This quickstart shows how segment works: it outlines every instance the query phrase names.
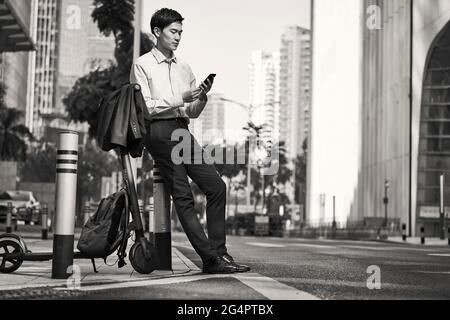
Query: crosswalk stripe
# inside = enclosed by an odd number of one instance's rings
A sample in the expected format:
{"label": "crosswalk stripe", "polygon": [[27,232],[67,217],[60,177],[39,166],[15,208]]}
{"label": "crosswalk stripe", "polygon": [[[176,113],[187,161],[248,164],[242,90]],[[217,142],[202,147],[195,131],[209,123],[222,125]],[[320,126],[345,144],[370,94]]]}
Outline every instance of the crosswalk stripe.
{"label": "crosswalk stripe", "polygon": [[244,284],[271,300],[320,300],[317,297],[289,286],[281,283],[273,279],[268,277],[262,276],[256,273],[251,274],[235,274],[232,276],[239,280]]}
{"label": "crosswalk stripe", "polygon": [[269,248],[283,248],[287,246],[285,245],[273,244],[269,243],[253,242],[247,242],[246,244],[248,245],[260,247]]}

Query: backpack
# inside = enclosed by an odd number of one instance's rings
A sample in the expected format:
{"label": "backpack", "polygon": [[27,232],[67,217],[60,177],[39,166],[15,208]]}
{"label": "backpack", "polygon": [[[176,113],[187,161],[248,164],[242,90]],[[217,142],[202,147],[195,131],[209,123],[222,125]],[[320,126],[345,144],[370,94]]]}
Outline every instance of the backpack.
{"label": "backpack", "polygon": [[103,258],[106,264],[106,258],[114,252],[120,245],[123,239],[126,227],[126,218],[128,211],[128,198],[125,190],[122,190],[102,199],[96,212],[86,223],[83,228],[77,246],[78,250],[87,257],[92,259],[97,258]]}

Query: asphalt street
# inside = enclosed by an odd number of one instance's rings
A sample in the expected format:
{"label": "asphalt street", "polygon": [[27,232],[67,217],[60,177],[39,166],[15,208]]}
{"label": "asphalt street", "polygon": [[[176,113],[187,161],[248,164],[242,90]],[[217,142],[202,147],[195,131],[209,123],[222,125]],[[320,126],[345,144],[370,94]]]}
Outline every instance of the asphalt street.
{"label": "asphalt street", "polygon": [[[194,276],[171,279],[167,282],[163,279],[150,285],[103,288],[90,287],[88,291],[72,292],[65,294],[62,290],[57,298],[68,299],[140,299],[239,300],[290,299],[363,300],[380,299],[384,300],[407,299],[428,300],[450,299],[450,248],[378,242],[319,240],[311,240],[284,238],[236,237],[228,236],[229,253],[239,262],[250,265],[252,269],[251,273],[230,276],[202,274],[200,270]],[[201,269],[201,262],[184,235],[173,234],[173,245],[184,255]],[[46,298],[45,293],[41,293],[33,298]]]}

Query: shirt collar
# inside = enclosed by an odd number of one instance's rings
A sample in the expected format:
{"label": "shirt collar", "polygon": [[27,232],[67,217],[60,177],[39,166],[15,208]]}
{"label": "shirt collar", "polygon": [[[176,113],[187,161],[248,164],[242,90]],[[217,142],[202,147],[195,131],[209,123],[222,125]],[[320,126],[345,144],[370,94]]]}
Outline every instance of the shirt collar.
{"label": "shirt collar", "polygon": [[157,60],[158,64],[160,64],[164,62],[170,63],[171,62],[177,63],[177,58],[173,52],[172,58],[168,58],[159,50],[155,46],[151,51],[156,60]]}

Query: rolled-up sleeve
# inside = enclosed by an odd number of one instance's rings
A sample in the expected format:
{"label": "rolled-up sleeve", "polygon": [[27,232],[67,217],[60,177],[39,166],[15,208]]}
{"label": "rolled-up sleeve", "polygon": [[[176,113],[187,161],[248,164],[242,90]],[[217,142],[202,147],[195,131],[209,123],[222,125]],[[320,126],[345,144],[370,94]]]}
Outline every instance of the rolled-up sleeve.
{"label": "rolled-up sleeve", "polygon": [[149,85],[149,80],[151,79],[151,75],[146,74],[146,73],[142,66],[138,64],[133,64],[132,69],[130,73],[130,82],[139,84],[141,87],[141,91],[147,107],[149,111],[149,113],[153,116],[168,110],[179,108],[184,106],[183,98],[181,94],[169,97],[165,97],[157,99],[153,99]]}
{"label": "rolled-up sleeve", "polygon": [[[185,111],[189,118],[194,119],[198,118],[200,116],[204,109],[207,104],[207,101],[200,101],[198,98],[197,100],[191,103],[185,104],[184,109],[185,107]],[[190,86],[191,90],[195,90],[197,88],[195,76],[190,69]]]}

